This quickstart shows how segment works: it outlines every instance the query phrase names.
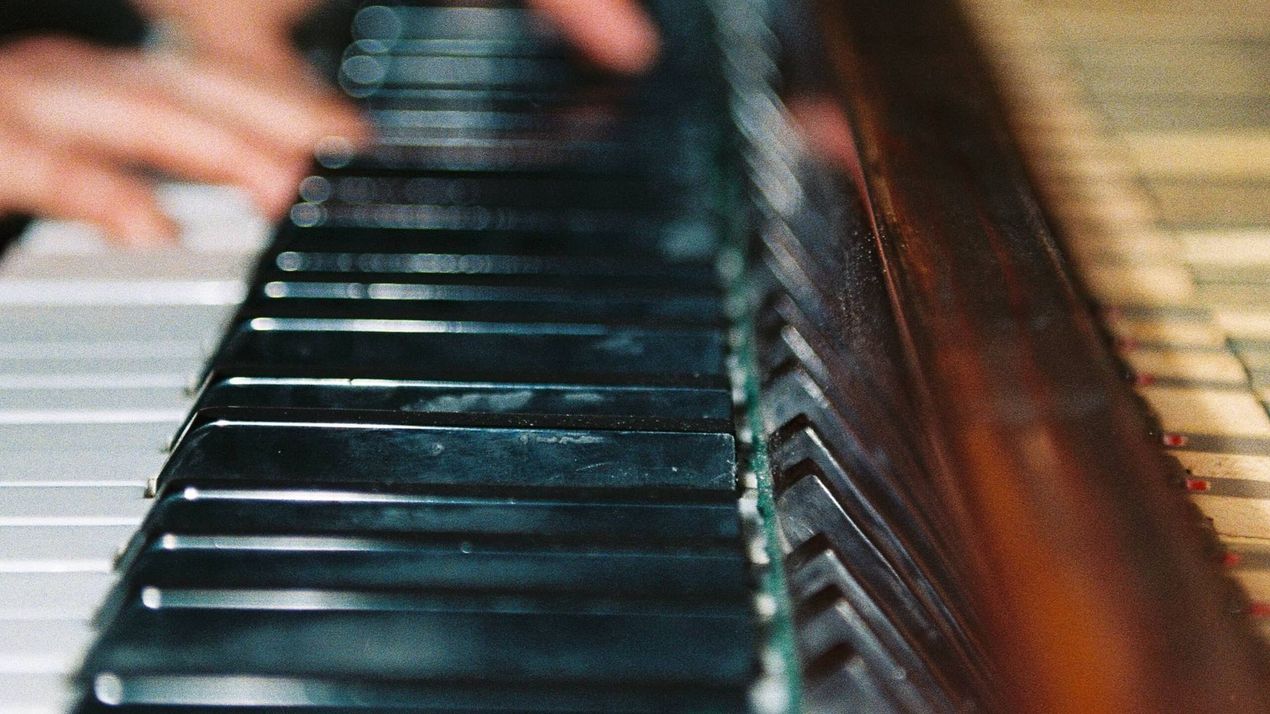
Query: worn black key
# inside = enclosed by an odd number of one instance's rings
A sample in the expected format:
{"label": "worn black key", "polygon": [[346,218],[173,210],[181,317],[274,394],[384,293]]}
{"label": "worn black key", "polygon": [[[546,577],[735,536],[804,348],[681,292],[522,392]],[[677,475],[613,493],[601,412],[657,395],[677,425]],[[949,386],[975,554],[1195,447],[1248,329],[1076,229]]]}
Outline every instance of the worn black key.
{"label": "worn black key", "polygon": [[[634,143],[635,136],[651,136],[658,132],[666,139],[666,129],[674,125],[671,118],[647,116],[622,116],[616,106],[576,104],[557,107],[499,102],[473,107],[438,101],[428,102],[380,104],[368,103],[367,115],[379,131],[370,151],[375,151],[377,146],[398,141],[404,144],[446,138],[466,139],[475,138],[534,140],[540,143],[605,142],[620,146]],[[329,163],[341,158],[347,160],[329,168],[356,168],[361,157],[326,156]],[[630,151],[645,151],[650,158],[658,153],[665,157],[666,146],[642,147],[630,145]],[[630,172],[636,166],[628,165],[614,167],[614,173]]]}
{"label": "worn black key", "polygon": [[[632,93],[628,87],[609,84],[601,84],[564,90],[554,87],[381,87],[370,84],[362,86],[366,89],[357,98],[364,101],[394,105],[424,102],[451,102],[472,105],[484,105],[504,103],[550,107],[568,105],[579,102],[590,104],[629,105],[638,103],[629,99]],[[644,101],[637,104],[651,105],[653,109],[665,107],[664,103]],[[652,111],[641,106],[646,111]]]}
{"label": "worn black key", "polygon": [[[413,130],[462,129],[465,136],[519,136],[525,133],[542,133],[552,137],[608,138],[625,143],[651,161],[621,168],[660,171],[675,168],[666,165],[666,158],[681,155],[709,159],[701,149],[711,146],[688,143],[679,132],[687,127],[695,131],[708,130],[718,137],[730,133],[726,115],[701,111],[711,101],[693,101],[671,104],[656,101],[651,92],[634,93],[630,87],[587,87],[574,94],[557,94],[548,102],[540,96],[517,97],[506,93],[419,91],[412,96],[368,97],[361,102],[369,117],[390,136],[410,137]],[[328,169],[356,165],[348,155],[334,152],[325,157]],[[716,91],[705,88],[699,98]]]}
{"label": "worn black key", "polygon": [[[716,312],[722,297],[717,282],[686,272],[678,274],[600,273],[576,273],[535,270],[531,261],[505,266],[506,272],[469,274],[460,270],[432,273],[415,272],[389,273],[382,268],[405,267],[387,259],[377,267],[372,260],[356,260],[365,271],[353,266],[322,265],[310,255],[304,266],[293,263],[299,256],[291,254],[277,257],[294,269],[279,271],[266,264],[257,278],[256,300],[265,297],[333,297],[333,291],[342,291],[345,297],[366,299],[496,301],[507,303],[573,300],[594,302],[609,299],[617,305],[680,298],[682,302],[703,311]],[[478,264],[482,261],[475,259],[466,262]],[[323,261],[330,263],[334,258],[326,257]],[[317,267],[336,268],[322,271]]]}
{"label": "worn black key", "polygon": [[[288,250],[268,259],[257,275],[258,290],[276,290],[278,283],[317,287],[322,283],[349,283],[356,292],[359,284],[379,286],[372,291],[389,295],[426,286],[455,293],[484,291],[522,295],[529,301],[536,295],[575,292],[612,293],[614,297],[690,297],[723,301],[714,267],[667,263],[642,257],[622,257],[621,251],[604,258],[557,255],[495,255],[440,253],[358,253],[305,250]],[[346,245],[359,249],[356,241]]]}
{"label": "worn black key", "polygon": [[379,45],[394,46],[400,42],[428,38],[473,41],[502,48],[509,43],[556,46],[532,19],[527,10],[509,3],[481,3],[476,6],[461,7],[462,3],[444,6],[440,3],[420,3],[408,4],[387,3],[361,8],[353,19],[352,36],[358,40],[374,42]]}
{"label": "worn black key", "polygon": [[658,431],[675,425],[639,421],[534,417],[493,419],[488,415],[443,415],[297,410],[224,409],[203,411],[181,437],[157,481],[161,491],[195,481],[266,485],[277,488],[351,487],[380,491],[417,491],[436,488],[596,490],[615,495],[644,492],[729,493],[735,489],[735,443],[732,434]]}
{"label": "worn black key", "polygon": [[732,427],[732,397],[727,388],[664,387],[456,382],[284,378],[274,377],[222,377],[204,387],[195,410],[217,407],[315,408],[436,413],[535,414],[651,418],[689,422],[699,431],[730,431]]}
{"label": "worn black key", "polygon": [[715,233],[691,230],[646,234],[607,233],[525,233],[425,230],[332,228],[293,228],[283,228],[266,258],[262,280],[285,279],[281,274],[306,273],[393,275],[398,281],[407,275],[462,275],[471,278],[487,275],[550,275],[575,276],[577,280],[629,276],[645,279],[637,285],[655,285],[664,280],[667,286],[702,289],[719,285],[713,258],[720,238]]}
{"label": "worn black key", "polygon": [[741,685],[752,676],[754,635],[749,615],[685,609],[612,614],[575,603],[496,599],[377,596],[350,593],[281,591],[223,592],[155,591],[121,611],[86,658],[84,670],[90,682],[107,673],[123,678],[144,675],[229,675],[339,678],[345,680],[391,680],[417,682],[530,682]]}
{"label": "worn black key", "polygon": [[667,141],[675,128],[672,120],[652,117],[619,117],[613,107],[577,106],[559,108],[487,106],[458,111],[444,102],[374,108],[369,113],[378,130],[375,143],[356,156],[340,155],[318,156],[319,164],[328,169],[366,170],[393,169],[503,170],[513,171],[533,169],[575,173],[622,175],[638,174],[652,180],[669,175],[683,182],[694,176],[704,179],[710,172],[707,163],[688,159],[694,153]]}
{"label": "worn black key", "polygon": [[534,497],[516,491],[483,497],[448,494],[400,494],[313,488],[309,489],[231,488],[191,478],[185,487],[160,496],[120,562],[125,570],[153,536],[168,533],[179,535],[325,535],[349,537],[405,536],[460,539],[523,538],[532,543],[650,544],[678,549],[727,547],[741,538],[739,517],[733,494],[677,495],[672,501],[653,498],[588,500]]}
{"label": "worn black key", "polygon": [[[438,299],[431,297],[437,292],[429,286],[389,284],[339,283],[270,283],[262,288],[272,297],[260,296],[246,303],[237,314],[237,320],[248,321],[255,318],[348,320],[433,321],[449,323],[527,325],[587,325],[600,327],[687,328],[724,328],[725,320],[721,304],[714,300],[671,296],[661,299],[628,299],[581,294],[577,300],[547,299],[523,301],[514,300]],[[360,294],[365,297],[340,297],[341,292],[348,296]]]}
{"label": "worn black key", "polygon": [[488,682],[420,683],[374,679],[353,681],[294,678],[155,674],[121,677],[112,673],[96,676],[91,693],[74,709],[75,714],[319,714],[362,714],[366,712],[410,712],[414,714],[505,714],[509,712],[591,714],[732,714],[747,710],[747,689],[741,686],[681,685],[653,685],[577,684],[558,682],[515,684]]}
{"label": "worn black key", "polygon": [[588,207],[547,208],[543,207],[446,205],[407,203],[375,203],[355,204],[334,202],[306,203],[295,204],[289,214],[291,221],[303,227],[331,226],[336,227],[467,230],[485,228],[515,231],[611,232],[629,228],[645,232],[672,230],[679,224],[693,222],[717,231],[717,226],[709,223],[720,219],[704,214],[691,214],[666,210],[658,211],[630,208]]}
{"label": "worn black key", "polygon": [[660,548],[581,544],[551,544],[512,538],[506,541],[297,535],[275,536],[181,535],[166,533],[153,536],[130,562],[102,609],[101,619],[109,622],[116,610],[148,588],[188,590],[271,590],[275,589],[431,593],[461,592],[529,596],[553,595],[606,600],[616,612],[626,603],[692,600],[713,605],[713,611],[744,612],[749,606],[748,562],[737,543],[729,548]]}
{"label": "worn black key", "polygon": [[464,89],[530,91],[554,91],[577,86],[585,74],[576,70],[577,65],[562,57],[525,54],[518,56],[468,56],[464,54],[444,54],[426,46],[406,47],[399,43],[392,53],[371,53],[355,52],[345,59],[341,66],[340,83],[353,96],[362,97],[394,90],[441,89]]}
{"label": "worn black key", "polygon": [[[493,331],[492,326],[483,326],[484,332],[453,332],[454,325],[429,323],[388,325],[358,324],[344,326],[287,322],[261,318],[240,326],[227,340],[211,365],[213,370],[238,376],[319,376],[357,378],[475,380],[514,382],[552,381],[573,384],[598,383],[725,386],[725,338],[719,332],[610,330],[578,333]],[[376,328],[394,331],[370,331]]]}
{"label": "worn black key", "polygon": [[377,144],[366,151],[365,155],[347,167],[358,171],[387,169],[392,170],[509,171],[537,168],[601,173],[623,166],[636,166],[649,161],[635,145],[610,141],[556,141],[539,137],[514,138],[448,137],[442,132],[428,132],[436,136],[415,136],[409,141],[390,136],[380,136]]}
{"label": "worn black key", "polygon": [[651,210],[679,198],[662,187],[651,185],[645,180],[614,175],[570,175],[566,173],[538,171],[505,172],[401,171],[384,169],[377,171],[330,170],[319,176],[310,177],[302,188],[302,195],[312,203],[332,202],[344,204],[382,204],[559,209],[584,208],[634,210]]}

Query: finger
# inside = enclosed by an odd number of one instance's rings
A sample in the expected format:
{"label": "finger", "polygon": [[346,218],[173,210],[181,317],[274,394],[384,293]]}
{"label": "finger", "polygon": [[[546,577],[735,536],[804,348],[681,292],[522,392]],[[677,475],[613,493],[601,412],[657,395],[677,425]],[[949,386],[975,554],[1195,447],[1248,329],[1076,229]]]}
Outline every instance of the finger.
{"label": "finger", "polygon": [[[273,147],[206,117],[172,99],[164,88],[165,82],[139,54],[112,52],[68,40],[34,38],[11,45],[3,55],[3,64],[12,65],[12,71],[0,72],[0,90],[7,101],[0,103],[0,116],[44,142],[86,155],[109,155],[124,163],[143,164],[193,180],[215,183],[232,183],[246,188],[264,211],[279,214],[293,198],[295,185],[308,163],[307,158]],[[90,73],[83,72],[85,65],[96,68]]]}
{"label": "finger", "polygon": [[530,0],[531,5],[543,13],[586,55],[604,67],[626,73],[635,73],[647,69],[655,59],[659,48],[658,34],[652,22],[633,0],[595,0],[591,2],[579,2],[575,0]]}
{"label": "finger", "polygon": [[[306,163],[293,153],[268,151],[235,132],[169,100],[161,90],[147,89],[145,96],[102,78],[90,87],[59,85],[51,88],[39,87],[12,102],[4,111],[30,133],[75,153],[110,156],[125,163],[142,164],[185,178],[208,183],[229,183],[247,188],[261,209],[275,215],[289,204]],[[93,111],[82,111],[82,106],[91,106]]]}
{"label": "finger", "polygon": [[152,19],[172,25],[196,52],[248,61],[264,72],[276,71],[283,77],[306,64],[290,46],[289,39],[296,24],[320,4],[318,0],[222,0],[195,2],[187,0],[132,0],[142,12]]}
{"label": "finger", "polygon": [[200,113],[219,118],[275,145],[308,157],[321,140],[336,136],[359,146],[369,139],[369,128],[364,120],[353,108],[330,93],[314,88],[301,65],[295,65],[290,81],[250,78],[237,71],[167,55],[148,59],[152,67],[166,79],[162,84],[174,98]]}
{"label": "finger", "polygon": [[0,165],[0,209],[53,218],[88,222],[100,226],[111,236],[126,243],[140,245],[173,240],[176,234],[176,226],[162,211],[150,185],[94,159],[42,145],[18,131],[7,128],[0,132],[0,154],[6,158]]}

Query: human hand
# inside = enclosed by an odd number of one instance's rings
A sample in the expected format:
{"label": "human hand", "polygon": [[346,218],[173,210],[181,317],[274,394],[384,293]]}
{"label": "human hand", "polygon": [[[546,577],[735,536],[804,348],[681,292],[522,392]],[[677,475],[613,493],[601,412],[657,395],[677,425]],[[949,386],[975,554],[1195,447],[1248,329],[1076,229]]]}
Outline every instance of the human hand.
{"label": "human hand", "polygon": [[635,73],[647,69],[655,59],[659,49],[658,33],[651,21],[634,0],[529,0],[530,5],[542,13],[588,57],[603,67],[625,73]]}
{"label": "human hand", "polygon": [[[293,72],[304,65],[289,42],[290,31],[303,16],[319,3],[315,0],[132,0],[150,19],[165,20],[180,28],[194,48],[281,74]],[[547,17],[589,57],[602,66],[618,71],[633,73],[647,68],[655,58],[659,46],[656,29],[634,0],[529,0],[529,4]]]}
{"label": "human hand", "polygon": [[[310,160],[314,144],[333,135],[358,144],[369,132],[357,114],[316,82],[301,81],[309,72],[289,41],[291,27],[316,4],[313,0],[220,0],[205,2],[182,0],[134,0],[149,15],[180,27],[190,45],[183,56],[102,49],[68,39],[36,38],[0,46],[0,157],[0,213],[18,211],[96,223],[126,241],[146,242],[172,235],[174,227],[157,206],[152,187],[135,169],[153,169],[186,179],[233,184],[246,188],[265,213],[277,214],[290,203],[296,181]],[[591,58],[616,71],[636,72],[653,62],[659,45],[655,29],[633,0],[530,0]]]}
{"label": "human hand", "polygon": [[139,11],[151,21],[164,23],[177,32],[185,51],[248,67],[281,80],[292,80],[309,77],[309,68],[291,41],[291,34],[296,25],[319,4],[318,0],[131,0]]}
{"label": "human hand", "polygon": [[18,41],[0,47],[0,206],[0,212],[22,212],[96,223],[123,240],[142,244],[173,235],[174,227],[157,205],[152,186],[136,169],[152,169],[190,180],[237,185],[247,190],[261,210],[272,215],[285,210],[319,140],[328,136],[344,136],[356,141],[363,135],[360,120],[332,100],[318,100],[303,90],[183,59],[124,50],[107,50],[66,38],[44,37]]}

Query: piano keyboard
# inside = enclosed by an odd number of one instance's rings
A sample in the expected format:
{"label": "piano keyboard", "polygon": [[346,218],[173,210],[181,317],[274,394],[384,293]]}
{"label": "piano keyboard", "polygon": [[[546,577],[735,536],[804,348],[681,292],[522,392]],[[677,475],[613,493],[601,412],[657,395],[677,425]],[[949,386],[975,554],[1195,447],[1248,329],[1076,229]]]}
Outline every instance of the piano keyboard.
{"label": "piano keyboard", "polygon": [[1223,0],[1201,3],[1174,0],[1138,5],[1082,2],[1034,4],[973,0],[966,3],[994,57],[1015,127],[1052,218],[1138,392],[1158,420],[1161,442],[1182,466],[1177,481],[1212,525],[1230,575],[1246,590],[1249,611],[1270,639],[1270,420],[1265,406],[1270,398],[1270,303],[1266,280],[1270,266],[1270,86],[1266,82],[1266,58],[1270,53],[1270,15],[1264,3]]}
{"label": "piano keyboard", "polygon": [[[5,593],[7,662],[18,700],[46,702],[78,660],[67,695],[75,712],[224,711],[692,711],[785,710],[789,648],[770,645],[787,613],[770,589],[774,538],[759,518],[757,481],[739,455],[734,415],[744,406],[727,297],[738,239],[731,209],[739,197],[727,92],[705,3],[657,3],[668,51],[656,71],[637,81],[602,76],[574,62],[519,9],[481,2],[464,7],[366,5],[356,14],[338,80],[379,126],[378,142],[361,156],[324,145],[288,219],[264,248],[245,289],[238,283],[243,253],[42,255],[40,236],[29,236],[8,260],[15,274],[1,285],[11,358],[26,366],[3,381],[4,462],[25,464],[7,488],[2,525],[21,536]],[[225,330],[198,378],[193,408],[178,394],[215,324]],[[76,535],[53,540],[35,530],[64,526]]]}
{"label": "piano keyboard", "polygon": [[[0,266],[0,710],[93,712],[582,711],[964,711],[1030,703],[1203,701],[1222,682],[1260,681],[1243,613],[1270,624],[1270,450],[1269,315],[1261,304],[1266,260],[1264,84],[1247,78],[1270,33],[1270,21],[1191,19],[1184,0],[1161,12],[1074,3],[1031,5],[962,0],[985,36],[1047,207],[1169,454],[1216,538],[1210,564],[1197,546],[1163,489],[1148,490],[1152,449],[1112,370],[1055,268],[974,63],[939,3],[827,5],[822,18],[783,3],[653,1],[666,49],[651,76],[625,81],[589,69],[512,2],[360,4],[337,78],[380,128],[365,154],[329,141],[272,239],[178,189],[170,198],[196,221],[185,248],[147,255],[109,250],[65,227],[38,226]],[[1182,662],[1160,662],[1155,632],[1188,638]],[[1230,663],[1231,678],[1178,685],[1174,672],[1213,672]],[[1091,557],[1072,534],[1097,531],[1107,550]],[[1164,596],[1182,565],[1210,567]],[[1172,557],[1129,563],[1144,541]],[[1225,597],[1217,561],[1247,593]],[[1234,691],[1230,703],[1255,708],[1257,692]],[[1088,438],[1093,422],[1124,438]],[[1091,627],[1057,632],[1088,612]]]}
{"label": "piano keyboard", "polygon": [[181,246],[144,252],[110,247],[94,232],[70,224],[36,223],[0,263],[0,712],[58,712],[67,709],[67,681],[92,637],[89,620],[113,583],[112,560],[142,520],[149,505],[143,497],[146,480],[163,466],[163,447],[188,411],[192,401],[185,391],[213,346],[218,332],[243,294],[242,277],[266,235],[266,227],[236,195],[223,190],[175,186],[165,191],[165,205],[186,226]]}

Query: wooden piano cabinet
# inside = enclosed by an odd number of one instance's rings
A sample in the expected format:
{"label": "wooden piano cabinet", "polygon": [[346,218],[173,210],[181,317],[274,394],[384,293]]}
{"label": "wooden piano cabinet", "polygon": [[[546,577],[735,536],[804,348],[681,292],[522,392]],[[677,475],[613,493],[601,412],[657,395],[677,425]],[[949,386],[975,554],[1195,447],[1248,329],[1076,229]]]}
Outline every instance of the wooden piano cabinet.
{"label": "wooden piano cabinet", "polygon": [[935,534],[953,555],[952,569],[965,591],[975,636],[995,676],[986,700],[1015,711],[1265,711],[1270,709],[1270,661],[1225,580],[1195,511],[1169,482],[1179,476],[1107,349],[1094,318],[1077,290],[1006,126],[989,72],[958,10],[948,1],[869,3],[826,0],[809,4],[823,38],[826,61],[821,79],[854,132],[868,241],[876,241],[906,380],[895,402],[909,407],[922,467],[896,477],[932,494],[939,513],[925,514],[951,531]]}

